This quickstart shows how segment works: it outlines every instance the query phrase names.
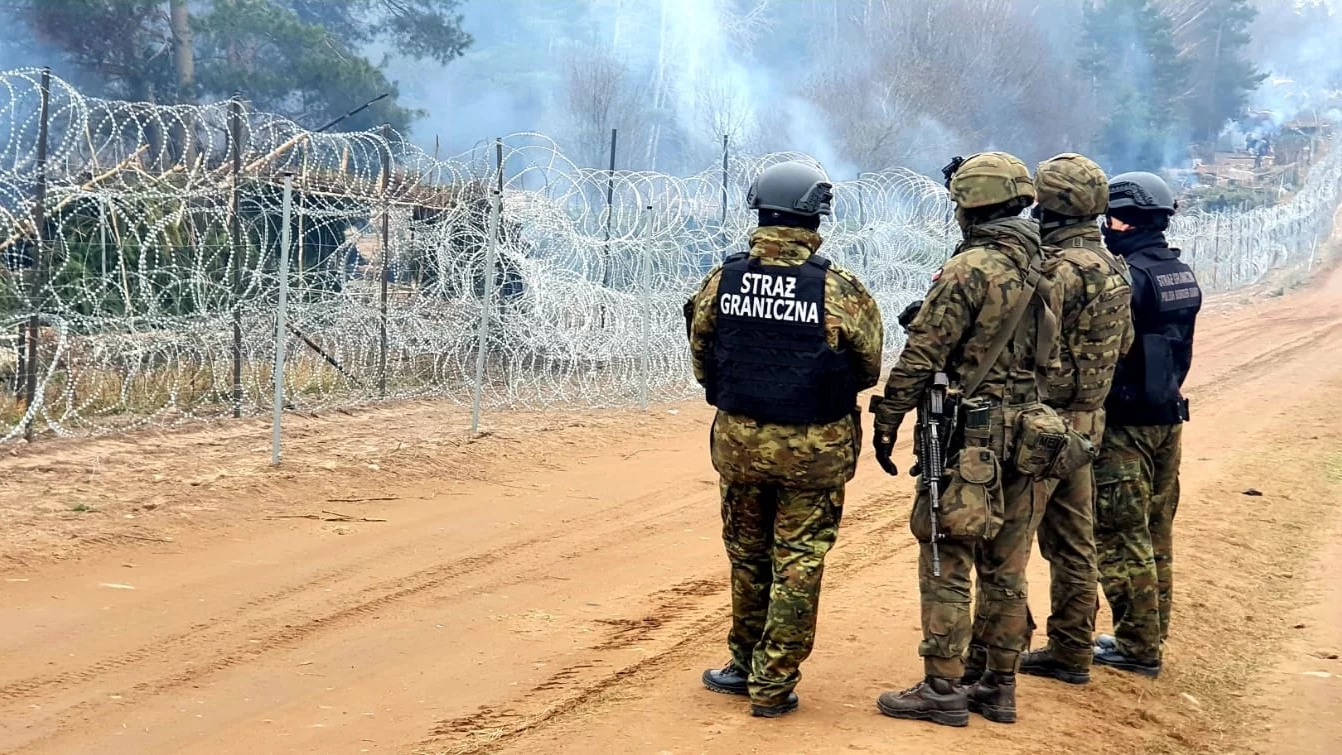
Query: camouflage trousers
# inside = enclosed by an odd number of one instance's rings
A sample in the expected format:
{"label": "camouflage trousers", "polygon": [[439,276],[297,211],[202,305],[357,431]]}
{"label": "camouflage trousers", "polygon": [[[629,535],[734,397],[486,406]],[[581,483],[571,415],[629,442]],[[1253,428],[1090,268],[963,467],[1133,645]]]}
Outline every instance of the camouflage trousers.
{"label": "camouflage trousers", "polygon": [[1172,600],[1173,522],[1179,499],[1178,475],[1181,458],[1181,425],[1112,427],[1106,430],[1100,456],[1094,465],[1097,488],[1095,519],[1099,580],[1112,610],[1118,647],[1127,656],[1142,660],[1159,660],[1162,641],[1168,636]]}
{"label": "camouflage trousers", "polygon": [[[996,537],[988,541],[945,540],[939,544],[941,577],[934,576],[931,544],[920,543],[919,576],[923,638],[918,648],[928,675],[957,679],[963,675],[967,651],[970,664],[1013,674],[1020,654],[1028,647],[1030,634],[1026,572],[1032,538],[1042,516],[1050,484],[1006,472],[1004,480],[1004,524]],[[971,577],[977,572],[977,590],[971,616]]]}
{"label": "camouflage trousers", "polygon": [[[1050,614],[1047,620],[1047,637],[1055,656],[1066,663],[1083,668],[1089,668],[1093,655],[1093,635],[1097,597],[1097,554],[1094,531],[1095,482],[1093,465],[1088,464],[1056,484],[1047,502],[1038,531],[1038,544],[1041,555],[1050,563]],[[1099,444],[1103,433],[1103,410],[1064,413],[1071,427]]]}
{"label": "camouflage trousers", "polygon": [[844,497],[843,487],[816,490],[734,484],[721,481],[723,537],[731,567],[733,618],[728,643],[734,665],[749,672],[749,690],[753,703],[767,705],[781,704],[800,680],[799,666],[812,652],[825,556],[836,541]]}

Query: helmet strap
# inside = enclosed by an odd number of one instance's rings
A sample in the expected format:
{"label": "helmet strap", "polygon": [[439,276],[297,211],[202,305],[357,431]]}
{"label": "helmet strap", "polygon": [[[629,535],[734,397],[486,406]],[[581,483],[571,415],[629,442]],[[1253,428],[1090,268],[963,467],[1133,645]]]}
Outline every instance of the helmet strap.
{"label": "helmet strap", "polygon": [[1094,221],[1096,216],[1082,217],[1064,215],[1048,210],[1036,205],[1032,212],[1032,216],[1039,221],[1041,232],[1046,233],[1075,226]]}

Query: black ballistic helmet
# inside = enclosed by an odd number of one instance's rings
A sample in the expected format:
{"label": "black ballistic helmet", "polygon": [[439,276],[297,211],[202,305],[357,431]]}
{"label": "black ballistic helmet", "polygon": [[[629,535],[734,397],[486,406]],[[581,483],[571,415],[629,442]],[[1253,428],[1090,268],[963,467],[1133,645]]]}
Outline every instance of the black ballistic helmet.
{"label": "black ballistic helmet", "polygon": [[747,198],[748,208],[756,210],[772,211],[805,217],[817,217],[831,214],[831,203],[833,199],[833,186],[821,170],[806,163],[794,161],[773,165],[762,171],[750,188]]}
{"label": "black ballistic helmet", "polygon": [[1147,172],[1128,172],[1114,177],[1110,180],[1108,207],[1110,211],[1131,209],[1141,212],[1165,213],[1172,215],[1178,207],[1173,192],[1165,181],[1157,175]]}

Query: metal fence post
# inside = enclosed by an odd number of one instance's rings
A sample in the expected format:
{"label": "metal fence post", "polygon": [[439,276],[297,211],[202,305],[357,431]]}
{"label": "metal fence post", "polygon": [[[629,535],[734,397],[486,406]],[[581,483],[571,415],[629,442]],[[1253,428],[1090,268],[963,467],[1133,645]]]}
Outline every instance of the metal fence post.
{"label": "metal fence post", "polygon": [[391,165],[390,144],[390,127],[384,124],[380,132],[383,140],[382,161],[382,177],[380,189],[383,204],[381,236],[380,299],[379,393],[379,398],[386,398],[388,343],[388,281],[390,250],[390,242],[389,223],[390,207],[388,195]]}
{"label": "metal fence post", "polygon": [[40,115],[36,162],[36,190],[33,215],[35,235],[33,259],[34,274],[31,284],[31,304],[32,310],[29,323],[24,364],[25,372],[25,401],[26,417],[24,433],[25,439],[30,442],[33,438],[36,413],[38,373],[38,354],[40,318],[47,275],[46,236],[47,159],[48,153],[51,72],[49,68],[42,68],[40,78]]}
{"label": "metal fence post", "polygon": [[1220,233],[1221,225],[1221,213],[1219,212],[1214,216],[1213,235],[1213,260],[1211,290],[1218,290],[1220,277],[1221,257],[1220,253],[1221,243]]}
{"label": "metal fence post", "polygon": [[721,213],[720,226],[725,237],[728,212],[728,183],[729,161],[729,136],[724,133],[723,139],[721,186]]}
{"label": "metal fence post", "polygon": [[279,289],[275,337],[275,357],[273,373],[274,391],[272,451],[272,464],[279,465],[281,456],[281,432],[284,389],[284,373],[288,284],[289,253],[291,242],[291,229],[293,173],[286,171],[284,177],[282,212],[281,246],[278,267]]}
{"label": "metal fence post", "polygon": [[641,307],[640,323],[641,327],[642,360],[640,396],[640,408],[645,411],[650,407],[650,388],[652,363],[651,356],[651,326],[652,308],[651,303],[653,250],[653,225],[652,204],[645,206],[646,228],[646,237],[645,252],[641,261],[640,303]]}
{"label": "metal fence post", "polygon": [[[611,275],[612,261],[610,251],[610,241],[612,236],[614,179],[616,164],[616,152],[618,137],[618,130],[613,128],[611,132],[611,139],[609,157],[609,166],[607,174],[606,199],[606,217],[602,261],[602,287],[610,288],[612,282]],[[604,326],[605,313],[603,306],[601,320]]]}
{"label": "metal fence post", "polygon": [[230,100],[229,113],[230,136],[232,143],[232,168],[230,242],[231,309],[233,334],[232,355],[232,384],[233,418],[241,418],[243,394],[242,376],[241,281],[242,254],[243,248],[240,200],[240,184],[243,159],[242,128],[243,115],[241,94],[236,92]]}
{"label": "metal fence post", "polygon": [[472,414],[472,433],[479,433],[486,355],[490,317],[493,307],[494,282],[498,251],[497,247],[499,231],[502,196],[502,141],[500,137],[496,142],[496,169],[498,173],[499,188],[487,185],[486,192],[493,195],[489,204],[489,232],[484,267],[483,292],[480,303],[481,308],[478,343],[475,370],[475,381]]}

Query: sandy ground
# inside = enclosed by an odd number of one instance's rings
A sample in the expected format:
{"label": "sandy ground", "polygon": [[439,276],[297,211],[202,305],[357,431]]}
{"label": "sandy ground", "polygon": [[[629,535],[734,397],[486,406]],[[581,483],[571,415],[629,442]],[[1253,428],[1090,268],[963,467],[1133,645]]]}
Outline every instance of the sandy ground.
{"label": "sandy ground", "polygon": [[[702,406],[662,406],[648,412],[492,416],[488,435],[469,439],[460,409],[426,404],[293,419],[283,466],[268,467],[268,428],[259,421],[107,440],[47,442],[0,455],[0,751],[57,753],[824,752],[1332,752],[1342,740],[1342,288],[1342,272],[1332,272],[1301,290],[1210,311],[1200,324],[1177,534],[1176,609],[1165,674],[1156,682],[1101,669],[1084,689],[1022,677],[1020,724],[1004,728],[975,717],[965,730],[886,719],[873,706],[880,690],[910,686],[920,674],[914,544],[906,528],[912,481],[884,477],[868,456],[850,490],[839,544],[829,560],[817,650],[804,668],[801,711],[776,722],[751,719],[742,700],[704,692],[697,675],[724,660],[728,597],[714,476],[706,452],[709,413]],[[1047,615],[1046,564],[1036,557],[1031,568],[1035,614]]]}

